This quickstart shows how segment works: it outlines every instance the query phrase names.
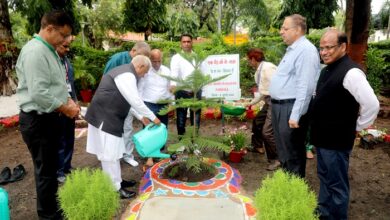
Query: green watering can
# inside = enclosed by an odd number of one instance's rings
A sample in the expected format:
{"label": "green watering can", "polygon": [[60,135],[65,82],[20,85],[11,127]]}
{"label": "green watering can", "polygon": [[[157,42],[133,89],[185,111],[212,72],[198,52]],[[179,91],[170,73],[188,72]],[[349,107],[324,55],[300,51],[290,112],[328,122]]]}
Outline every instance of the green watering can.
{"label": "green watering can", "polygon": [[168,136],[168,132],[166,127],[163,123],[158,126],[151,123],[142,130],[138,132],[133,135],[133,140],[136,149],[140,156],[146,158],[152,157],[153,158],[169,158],[172,156],[169,154],[161,153],[160,150],[166,143]]}

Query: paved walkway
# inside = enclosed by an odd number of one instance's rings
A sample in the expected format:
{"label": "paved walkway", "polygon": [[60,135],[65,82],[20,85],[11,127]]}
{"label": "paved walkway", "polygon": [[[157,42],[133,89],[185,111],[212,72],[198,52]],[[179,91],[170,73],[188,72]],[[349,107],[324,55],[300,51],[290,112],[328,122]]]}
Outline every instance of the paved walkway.
{"label": "paved walkway", "polygon": [[141,182],[140,189],[140,194],[128,207],[122,217],[123,220],[180,220],[184,219],[189,220],[209,220],[213,219],[236,220],[251,220],[256,218],[256,211],[252,203],[251,199],[243,194],[240,189],[241,177],[238,171],[234,169],[222,161],[213,159],[206,159],[208,163],[213,165],[217,169],[218,173],[214,178],[201,182],[184,182],[173,180],[160,178],[164,168],[170,165],[170,160],[166,159],[156,164],[147,171]]}

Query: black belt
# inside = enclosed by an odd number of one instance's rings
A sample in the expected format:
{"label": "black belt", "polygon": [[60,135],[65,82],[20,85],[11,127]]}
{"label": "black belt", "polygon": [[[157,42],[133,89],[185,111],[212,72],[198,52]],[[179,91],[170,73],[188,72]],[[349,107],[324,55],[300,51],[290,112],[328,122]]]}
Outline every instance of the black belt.
{"label": "black belt", "polygon": [[58,115],[59,117],[60,113],[58,112],[54,112],[48,113],[40,112],[33,110],[29,112],[24,112],[26,111],[21,110],[21,114],[22,113],[29,115]]}
{"label": "black belt", "polygon": [[281,100],[271,99],[271,103],[276,104],[281,104],[290,103],[294,103],[295,101],[295,99],[285,99]]}

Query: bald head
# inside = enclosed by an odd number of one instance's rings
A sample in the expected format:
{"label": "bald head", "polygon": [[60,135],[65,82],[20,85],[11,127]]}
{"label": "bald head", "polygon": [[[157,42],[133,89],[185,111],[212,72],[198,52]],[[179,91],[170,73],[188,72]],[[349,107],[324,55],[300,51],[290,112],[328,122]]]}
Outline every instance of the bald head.
{"label": "bald head", "polygon": [[321,57],[325,64],[330,64],[338,60],[346,54],[347,44],[347,38],[346,34],[336,29],[331,28],[333,29],[328,29],[323,35],[321,38],[320,43],[320,53]]}
{"label": "bald head", "polygon": [[158,49],[153,49],[150,54],[150,58],[152,65],[153,69],[157,71],[160,69],[162,62],[162,54],[160,50]]}

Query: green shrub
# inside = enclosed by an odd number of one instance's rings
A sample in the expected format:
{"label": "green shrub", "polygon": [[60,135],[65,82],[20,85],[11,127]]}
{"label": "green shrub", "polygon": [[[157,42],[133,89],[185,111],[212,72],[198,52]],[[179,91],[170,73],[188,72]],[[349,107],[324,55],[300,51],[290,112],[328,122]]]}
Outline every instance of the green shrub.
{"label": "green shrub", "polygon": [[383,86],[387,84],[388,85],[390,77],[390,66],[385,60],[383,56],[384,56],[384,51],[379,50],[374,48],[369,48],[367,51],[366,55],[367,61],[367,79],[376,94],[379,94]]}
{"label": "green shrub", "polygon": [[99,219],[106,220],[111,219],[116,213],[119,206],[119,195],[116,191],[109,176],[99,169],[94,170],[88,169],[84,169],[80,170],[76,170],[68,176],[64,185],[59,190],[59,200],[61,208],[63,211],[66,218],[70,220],[86,220]]}
{"label": "green shrub", "polygon": [[317,203],[315,194],[309,188],[306,182],[302,179],[294,175],[289,174],[281,170],[277,170],[272,177],[267,176],[262,182],[261,188],[258,189],[255,194],[255,205],[258,211],[257,219],[268,220],[304,220],[319,219],[314,213]]}
{"label": "green shrub", "polygon": [[[287,46],[284,44],[280,36],[271,36],[259,37],[247,43],[235,46],[225,44],[223,40],[223,36],[215,34],[211,36],[211,40],[194,44],[194,49],[197,53],[206,55],[227,54],[239,54],[240,58],[240,83],[243,96],[251,96],[250,90],[255,84],[253,77],[255,70],[249,67],[246,58],[246,53],[250,48],[255,47],[263,49],[266,60],[278,65],[284,54]],[[390,62],[390,52],[388,52],[390,47],[390,41],[381,41],[383,42],[369,44],[370,50],[377,49],[375,53],[368,51],[367,55],[368,79],[377,93],[381,87],[390,87],[390,65],[384,65]],[[87,71],[93,75],[96,82],[100,81],[104,67],[110,56],[117,52],[130,50],[133,46],[135,42],[125,42],[118,48],[108,51],[98,50],[87,46],[83,47],[81,41],[74,41],[71,46],[71,57],[76,55],[83,57],[87,65]],[[148,41],[152,48],[160,48],[163,52],[163,64],[169,67],[171,57],[180,50],[180,45],[178,41]],[[319,45],[320,36],[323,31],[319,31],[306,37],[317,46]],[[76,87],[80,89],[81,80],[76,80]],[[97,82],[92,88],[93,90],[98,84]],[[385,60],[382,63],[381,59]],[[376,72],[373,74],[370,72]]]}

